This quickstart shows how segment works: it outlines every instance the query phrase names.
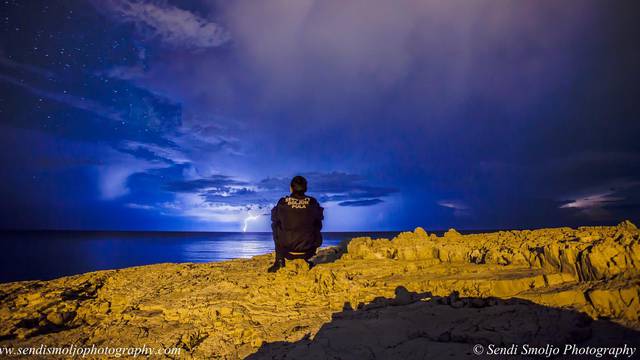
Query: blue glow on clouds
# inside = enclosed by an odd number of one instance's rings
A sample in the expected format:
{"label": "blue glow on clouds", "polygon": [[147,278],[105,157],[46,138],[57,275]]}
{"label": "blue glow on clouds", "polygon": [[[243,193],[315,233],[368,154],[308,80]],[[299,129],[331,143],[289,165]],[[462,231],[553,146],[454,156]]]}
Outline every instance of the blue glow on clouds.
{"label": "blue glow on clouds", "polygon": [[109,0],[105,1],[6,1],[2,6],[2,36],[0,42],[0,163],[3,179],[0,185],[2,228],[128,229],[242,231],[248,216],[259,217],[247,223],[247,231],[269,231],[268,210],[288,189],[288,180],[297,173],[308,176],[310,191],[326,208],[326,230],[376,230],[424,228],[497,228],[612,223],[625,219],[640,220],[640,89],[637,2],[554,2],[522,1],[510,7],[496,1],[296,1],[192,1]]}

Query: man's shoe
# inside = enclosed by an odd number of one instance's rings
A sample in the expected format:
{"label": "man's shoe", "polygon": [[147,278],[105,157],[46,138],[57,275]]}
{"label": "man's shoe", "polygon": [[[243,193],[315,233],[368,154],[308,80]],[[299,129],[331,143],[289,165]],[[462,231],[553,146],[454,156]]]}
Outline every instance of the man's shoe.
{"label": "man's shoe", "polygon": [[284,260],[276,260],[272,266],[267,269],[269,270],[266,270],[270,273],[274,273],[277,272],[280,268],[284,267]]}
{"label": "man's shoe", "polygon": [[312,261],[306,260],[305,260],[309,267],[309,270],[311,270],[315,265]]}

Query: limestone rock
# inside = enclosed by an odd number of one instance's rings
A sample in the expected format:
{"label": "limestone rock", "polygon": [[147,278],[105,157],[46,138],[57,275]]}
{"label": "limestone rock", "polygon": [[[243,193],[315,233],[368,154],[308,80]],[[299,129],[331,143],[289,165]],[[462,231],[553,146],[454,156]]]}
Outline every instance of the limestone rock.
{"label": "limestone rock", "polygon": [[177,346],[184,350],[182,358],[209,359],[214,353],[217,358],[299,358],[322,359],[339,355],[344,358],[368,358],[373,350],[378,358],[466,358],[473,344],[531,342],[581,342],[608,345],[607,339],[621,339],[630,331],[640,331],[640,230],[628,221],[617,226],[543,229],[463,235],[452,229],[440,238],[419,228],[391,239],[356,238],[337,247],[321,249],[311,270],[303,260],[287,261],[286,267],[274,274],[265,271],[273,261],[273,254],[215,263],[191,264],[161,264],[83,274],[47,281],[31,281],[0,284],[0,346],[54,346],[59,344],[162,347]]}
{"label": "limestone rock", "polygon": [[625,220],[616,226],[620,229],[622,229],[632,231],[639,229],[637,227],[637,226],[630,221],[629,220]]}
{"label": "limestone rock", "polygon": [[452,228],[448,230],[444,235],[445,238],[453,238],[461,236],[461,234],[456,230]]}

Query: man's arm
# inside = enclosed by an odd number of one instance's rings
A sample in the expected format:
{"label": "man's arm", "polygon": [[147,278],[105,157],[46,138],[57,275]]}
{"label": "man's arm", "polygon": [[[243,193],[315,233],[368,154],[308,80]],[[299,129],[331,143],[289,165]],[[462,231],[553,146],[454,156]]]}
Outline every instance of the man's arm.
{"label": "man's arm", "polygon": [[280,224],[281,222],[278,215],[278,208],[279,202],[272,208],[271,213],[271,225],[274,243],[277,244],[278,242],[278,229],[280,228]]}
{"label": "man's arm", "polygon": [[315,216],[315,220],[314,222],[317,229],[319,232],[322,228],[322,222],[324,218],[323,212],[324,208],[320,206],[316,199],[315,203],[316,207]]}
{"label": "man's arm", "polygon": [[322,237],[321,232],[323,225],[322,223],[324,218],[324,208],[320,206],[316,199],[315,203],[314,210],[314,225],[316,233],[316,237],[314,245],[319,248],[322,244]]}

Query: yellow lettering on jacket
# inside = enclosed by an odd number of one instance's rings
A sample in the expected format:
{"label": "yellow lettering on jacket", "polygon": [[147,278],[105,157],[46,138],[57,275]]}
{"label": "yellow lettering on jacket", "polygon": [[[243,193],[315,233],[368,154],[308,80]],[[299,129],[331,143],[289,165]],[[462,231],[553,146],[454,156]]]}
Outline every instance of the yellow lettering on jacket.
{"label": "yellow lettering on jacket", "polygon": [[291,197],[287,197],[286,196],[285,201],[291,208],[295,208],[302,209],[306,208],[307,206],[310,202],[310,198],[306,197],[302,199],[298,199]]}

